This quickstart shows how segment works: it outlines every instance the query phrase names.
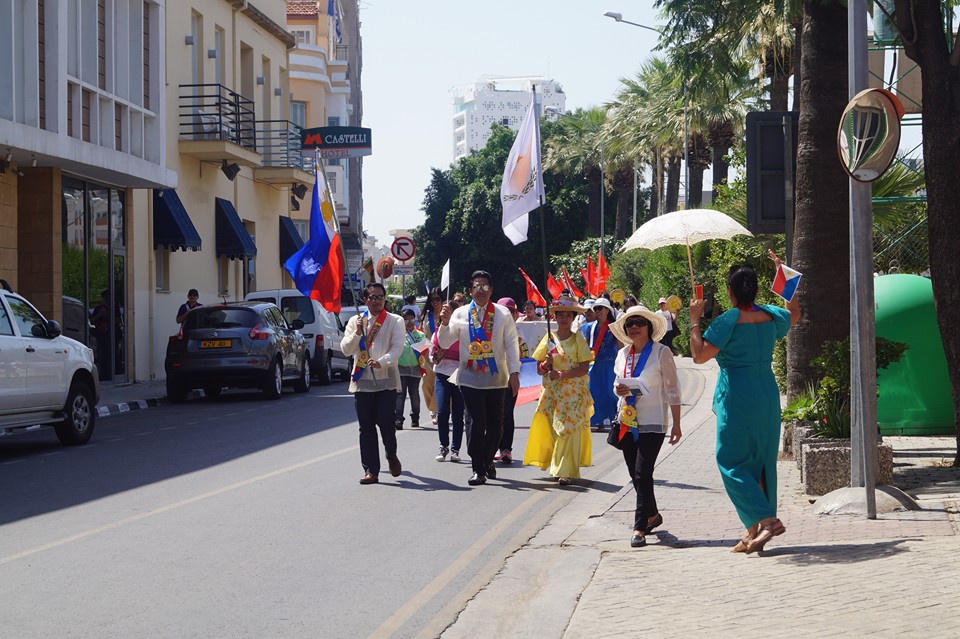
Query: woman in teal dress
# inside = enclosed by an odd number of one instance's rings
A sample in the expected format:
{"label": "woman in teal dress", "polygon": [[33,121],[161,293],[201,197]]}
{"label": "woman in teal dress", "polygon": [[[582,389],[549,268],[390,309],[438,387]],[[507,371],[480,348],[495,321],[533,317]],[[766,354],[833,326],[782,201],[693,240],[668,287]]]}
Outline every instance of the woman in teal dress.
{"label": "woman in teal dress", "polygon": [[[773,537],[783,534],[786,529],[777,516],[777,484],[776,467],[781,422],[779,391],[772,370],[772,353],[775,342],[786,335],[791,325],[800,319],[800,309],[796,295],[785,307],[754,304],[758,289],[756,273],[751,266],[732,267],[727,280],[731,309],[713,320],[701,337],[699,325],[703,312],[703,300],[692,300],[690,307],[691,330],[690,343],[694,363],[703,364],[715,356],[720,368],[713,403],[718,428],[716,458],[725,489],[746,529],[745,535],[731,551],[751,553],[760,551]],[[778,267],[781,262],[771,250],[768,254]]]}

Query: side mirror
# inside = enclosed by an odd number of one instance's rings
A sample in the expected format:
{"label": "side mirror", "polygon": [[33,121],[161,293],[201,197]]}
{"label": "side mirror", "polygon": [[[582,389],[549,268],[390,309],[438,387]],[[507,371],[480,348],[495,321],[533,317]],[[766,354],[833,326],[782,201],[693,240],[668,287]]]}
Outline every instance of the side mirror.
{"label": "side mirror", "polygon": [[61,325],[57,321],[53,320],[49,320],[46,324],[46,336],[50,338],[54,338],[59,336],[63,333]]}
{"label": "side mirror", "polygon": [[291,322],[291,327],[296,330],[298,330],[303,329],[305,325],[303,320],[298,318],[298,319],[293,320],[292,324]]}

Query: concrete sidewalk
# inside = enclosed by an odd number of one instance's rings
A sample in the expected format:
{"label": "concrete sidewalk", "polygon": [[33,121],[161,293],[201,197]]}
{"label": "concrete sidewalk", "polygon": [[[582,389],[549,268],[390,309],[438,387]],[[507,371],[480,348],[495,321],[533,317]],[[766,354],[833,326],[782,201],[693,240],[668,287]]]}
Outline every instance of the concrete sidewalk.
{"label": "concrete sidewalk", "polygon": [[[880,515],[877,520],[848,516],[815,516],[810,499],[800,493],[799,475],[793,460],[778,463],[780,516],[788,530],[757,556],[729,553],[743,531],[724,490],[714,461],[715,420],[710,407],[717,374],[715,363],[701,367],[679,358],[677,367],[691,369],[700,387],[684,390],[683,440],[676,447],[664,446],[655,472],[657,500],[665,522],[640,550],[629,547],[635,496],[631,486],[614,494],[590,488],[559,512],[541,532],[506,562],[496,577],[466,606],[455,623],[442,634],[446,638],[486,636],[583,638],[653,636],[741,637],[751,633],[778,636],[893,636],[950,635],[960,604],[955,585],[960,565],[960,539],[957,535],[960,472],[937,463],[952,460],[953,438],[885,438],[895,449],[895,480],[921,504],[922,510]],[[626,469],[608,465],[603,476],[591,476],[594,486],[626,484]]]}

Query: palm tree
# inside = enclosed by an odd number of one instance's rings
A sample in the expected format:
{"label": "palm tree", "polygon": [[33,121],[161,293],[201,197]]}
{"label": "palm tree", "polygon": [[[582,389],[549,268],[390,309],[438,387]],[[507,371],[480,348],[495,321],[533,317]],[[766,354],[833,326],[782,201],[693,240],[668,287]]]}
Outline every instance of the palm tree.
{"label": "palm tree", "polygon": [[588,183],[588,222],[591,234],[598,234],[600,227],[600,198],[605,196],[605,187],[602,183],[601,177],[602,145],[601,132],[606,116],[606,111],[597,107],[587,110],[577,110],[568,118],[564,118],[559,121],[560,131],[548,140],[544,160],[545,171],[553,169],[582,174]]}

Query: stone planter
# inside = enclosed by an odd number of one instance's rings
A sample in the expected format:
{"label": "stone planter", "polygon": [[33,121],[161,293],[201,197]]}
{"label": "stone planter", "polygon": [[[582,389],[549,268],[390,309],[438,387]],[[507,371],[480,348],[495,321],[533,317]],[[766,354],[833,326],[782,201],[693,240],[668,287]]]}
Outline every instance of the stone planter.
{"label": "stone planter", "polygon": [[813,427],[812,422],[798,421],[791,422],[792,428],[792,454],[798,468],[802,473],[802,444],[813,439]]}
{"label": "stone planter", "polygon": [[[840,488],[849,487],[851,456],[850,440],[808,440],[802,444],[801,465],[801,479],[806,495],[819,496]],[[891,446],[880,443],[878,449],[876,485],[891,484],[893,477],[893,451]]]}

